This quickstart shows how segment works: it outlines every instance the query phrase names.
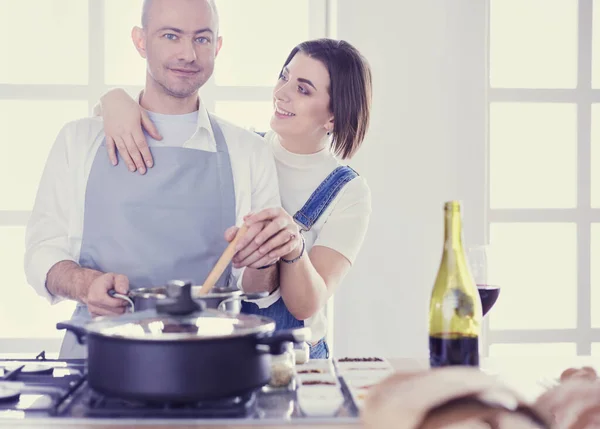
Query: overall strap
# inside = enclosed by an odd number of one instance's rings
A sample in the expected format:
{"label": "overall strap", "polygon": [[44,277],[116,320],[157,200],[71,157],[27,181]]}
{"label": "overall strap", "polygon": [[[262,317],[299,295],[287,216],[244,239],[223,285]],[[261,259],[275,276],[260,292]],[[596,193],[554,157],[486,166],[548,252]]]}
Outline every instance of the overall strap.
{"label": "overall strap", "polygon": [[333,170],[321,184],[317,188],[312,194],[304,205],[293,217],[296,222],[300,225],[302,230],[309,231],[322,214],[339,193],[344,186],[353,179],[358,176],[358,173],[348,166],[341,166]]}

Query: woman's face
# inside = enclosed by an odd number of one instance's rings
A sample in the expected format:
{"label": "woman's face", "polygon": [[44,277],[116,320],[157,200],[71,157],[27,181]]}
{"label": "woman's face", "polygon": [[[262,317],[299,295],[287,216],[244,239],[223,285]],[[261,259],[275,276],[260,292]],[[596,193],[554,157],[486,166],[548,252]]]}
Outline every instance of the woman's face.
{"label": "woman's face", "polygon": [[322,138],[325,133],[333,130],[333,118],[329,109],[330,101],[329,91],[330,85],[330,77],[327,69],[323,63],[308,56],[299,51],[284,69],[273,91],[274,112],[270,124],[272,129],[283,138],[298,137],[313,137]]}

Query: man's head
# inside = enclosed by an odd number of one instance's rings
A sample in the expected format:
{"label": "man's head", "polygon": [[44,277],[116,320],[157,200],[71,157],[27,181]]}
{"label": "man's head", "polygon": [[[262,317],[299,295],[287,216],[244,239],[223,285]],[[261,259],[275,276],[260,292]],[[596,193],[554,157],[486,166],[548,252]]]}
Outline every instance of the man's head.
{"label": "man's head", "polygon": [[144,0],[142,15],[142,28],[135,27],[132,32],[133,41],[140,55],[147,60],[147,79],[153,81],[157,87],[172,97],[183,98],[193,95],[212,75],[214,68],[214,60],[220,49],[222,41],[218,34],[218,14],[214,0]]}

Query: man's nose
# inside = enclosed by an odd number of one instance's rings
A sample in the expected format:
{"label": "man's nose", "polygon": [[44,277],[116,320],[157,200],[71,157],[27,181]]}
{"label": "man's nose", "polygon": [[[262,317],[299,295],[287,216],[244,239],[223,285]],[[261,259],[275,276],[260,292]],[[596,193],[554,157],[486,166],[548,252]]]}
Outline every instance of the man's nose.
{"label": "man's nose", "polygon": [[181,60],[187,62],[192,62],[196,61],[197,57],[193,42],[184,42],[182,43],[181,44],[181,49],[179,53],[179,60]]}

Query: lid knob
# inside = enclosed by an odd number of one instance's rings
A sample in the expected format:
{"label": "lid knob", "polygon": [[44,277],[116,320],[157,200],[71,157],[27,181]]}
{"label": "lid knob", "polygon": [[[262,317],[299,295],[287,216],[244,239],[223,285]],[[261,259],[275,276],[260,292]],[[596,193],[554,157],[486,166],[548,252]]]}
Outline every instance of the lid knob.
{"label": "lid knob", "polygon": [[192,299],[191,290],[192,282],[188,280],[173,280],[168,282],[166,290],[168,298],[157,302],[156,309],[158,313],[173,315],[187,315],[205,309],[205,303],[201,305]]}

